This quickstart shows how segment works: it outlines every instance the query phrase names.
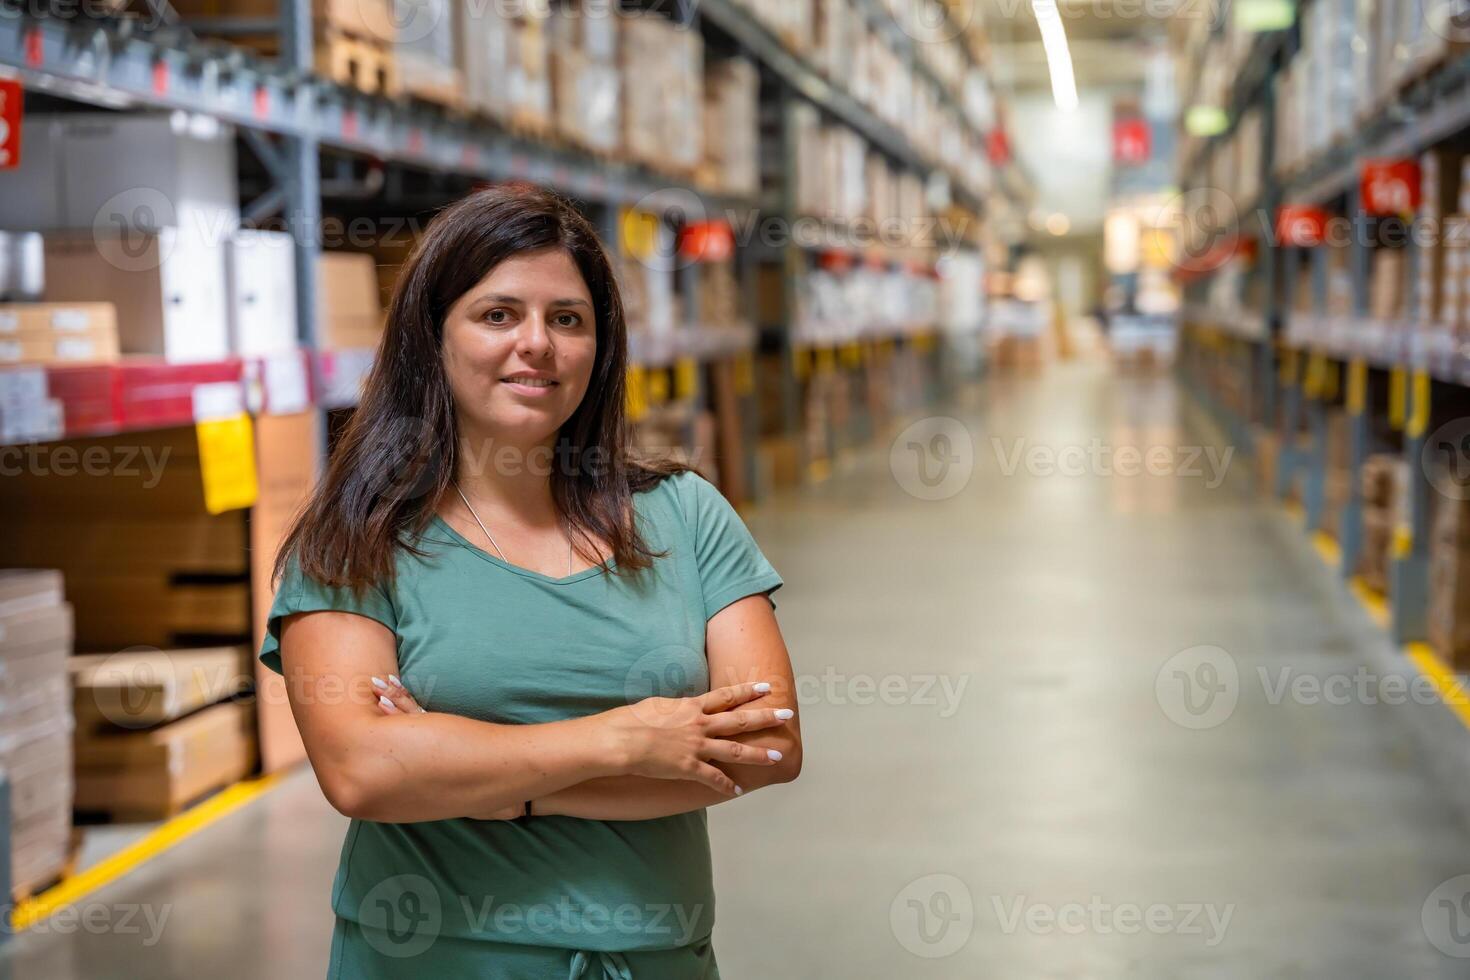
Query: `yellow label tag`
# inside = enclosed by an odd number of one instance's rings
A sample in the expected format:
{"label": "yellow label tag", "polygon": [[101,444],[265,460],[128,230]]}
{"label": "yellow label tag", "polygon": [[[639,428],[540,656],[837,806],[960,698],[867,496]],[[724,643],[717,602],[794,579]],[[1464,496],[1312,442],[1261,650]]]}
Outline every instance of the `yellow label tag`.
{"label": "yellow label tag", "polygon": [[888,357],[893,353],[894,347],[894,341],[892,337],[884,337],[877,341],[877,350],[880,355],[884,357]]}
{"label": "yellow label tag", "polygon": [[805,348],[793,347],[791,351],[793,373],[798,380],[804,380],[808,377],[810,367],[808,355],[809,351]]}
{"label": "yellow label tag", "polygon": [[669,396],[669,375],[667,370],[662,368],[655,368],[648,372],[648,399],[651,405],[660,405],[667,401]]}
{"label": "yellow label tag", "polygon": [[825,375],[832,373],[835,368],[835,358],[832,348],[823,347],[816,350],[816,370],[818,374]]}
{"label": "yellow label tag", "polygon": [[1411,555],[1413,547],[1413,538],[1412,527],[1405,525],[1397,525],[1394,529],[1392,541],[1392,552],[1395,559],[1401,560],[1406,559]]}
{"label": "yellow label tag", "polygon": [[735,390],[738,395],[748,395],[754,391],[754,371],[753,356],[749,351],[741,353],[736,357],[733,368]]}
{"label": "yellow label tag", "polygon": [[200,457],[200,465],[206,510],[213,515],[252,506],[258,498],[259,490],[252,421],[249,415],[243,412],[231,417],[196,422],[196,433]]}
{"label": "yellow label tag", "polygon": [[658,246],[659,226],[660,219],[657,215],[628,208],[623,208],[620,214],[620,223],[622,246],[624,253],[635,259],[643,260],[653,256]]}
{"label": "yellow label tag", "polygon": [[933,335],[926,331],[914,335],[912,342],[914,348],[921,353],[926,353],[932,350],[933,346]]}
{"label": "yellow label tag", "polygon": [[1406,375],[1403,367],[1393,367],[1390,373],[1388,416],[1391,427],[1396,430],[1402,429],[1406,419]]}
{"label": "yellow label tag", "polygon": [[1348,366],[1346,401],[1346,406],[1349,413],[1354,416],[1358,416],[1363,413],[1366,401],[1367,367],[1366,362],[1360,359],[1353,359]]}
{"label": "yellow label tag", "polygon": [[1309,356],[1303,384],[1303,394],[1310,399],[1316,399],[1321,397],[1324,388],[1325,360],[1321,354],[1314,353]]}
{"label": "yellow label tag", "polygon": [[682,357],[676,362],[675,373],[675,397],[679,399],[689,398],[694,395],[697,383],[697,361],[692,357]]}
{"label": "yellow label tag", "polygon": [[857,368],[862,363],[862,349],[856,341],[850,341],[843,344],[839,351],[840,362],[847,368]]}
{"label": "yellow label tag", "polygon": [[627,372],[626,385],[625,410],[629,420],[636,422],[646,416],[648,409],[648,397],[645,368],[636,365],[630,367]]}
{"label": "yellow label tag", "polygon": [[1412,403],[1410,407],[1405,432],[1411,438],[1421,438],[1426,434],[1430,417],[1430,376],[1423,370],[1413,372]]}

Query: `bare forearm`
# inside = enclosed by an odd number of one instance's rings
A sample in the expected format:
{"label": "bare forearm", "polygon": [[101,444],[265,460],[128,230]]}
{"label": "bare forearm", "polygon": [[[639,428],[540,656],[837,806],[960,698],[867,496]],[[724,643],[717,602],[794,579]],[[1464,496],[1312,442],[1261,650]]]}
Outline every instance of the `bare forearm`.
{"label": "bare forearm", "polygon": [[592,718],[534,725],[498,725],[440,713],[362,720],[363,729],[341,739],[324,758],[311,759],[323,787],[338,809],[353,816],[383,822],[413,822],[482,815],[617,772],[599,751]]}
{"label": "bare forearm", "polygon": [[[598,778],[574,785],[543,797],[534,798],[533,811],[536,815],[557,815],[612,821],[655,819],[706,808],[731,799],[695,782],[620,775]],[[746,793],[766,786],[790,781],[796,777],[800,766],[800,746],[791,739],[765,739],[773,747],[778,742],[786,746],[783,759],[776,766],[718,765]]]}

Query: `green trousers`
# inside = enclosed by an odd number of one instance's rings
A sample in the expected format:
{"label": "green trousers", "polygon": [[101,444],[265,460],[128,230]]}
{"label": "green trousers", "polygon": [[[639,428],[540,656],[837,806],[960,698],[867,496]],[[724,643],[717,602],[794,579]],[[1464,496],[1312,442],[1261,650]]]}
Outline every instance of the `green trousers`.
{"label": "green trousers", "polygon": [[707,939],[676,949],[621,952],[603,952],[494,942],[445,936],[434,937],[432,942],[402,946],[381,929],[337,917],[333,936],[328,980],[414,980],[418,978],[480,980],[720,980],[711,942]]}

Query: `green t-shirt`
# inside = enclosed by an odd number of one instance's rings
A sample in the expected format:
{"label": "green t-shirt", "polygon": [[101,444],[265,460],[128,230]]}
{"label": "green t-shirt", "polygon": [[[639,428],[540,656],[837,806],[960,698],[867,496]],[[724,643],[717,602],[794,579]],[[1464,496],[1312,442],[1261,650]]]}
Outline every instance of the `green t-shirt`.
{"label": "green t-shirt", "polygon": [[[395,632],[401,680],[424,708],[499,723],[540,723],[591,715],[652,696],[688,696],[709,690],[704,626],[718,611],[741,597],[774,591],[783,584],[732,507],[715,487],[693,472],[672,476],[634,498],[639,528],[650,548],[669,553],[635,576],[603,576],[597,566],[560,579],[516,567],[478,548],[437,517],[420,538],[424,558],[400,550],[393,583],[357,595],[304,578],[293,564],[278,587],[260,656],[263,663],[280,672],[279,639],[282,618],[296,612],[338,610],[369,616]],[[338,916],[375,926],[415,920],[436,934],[532,945],[610,951],[675,948],[708,937],[713,925],[714,900],[706,814],[703,810],[646,821],[603,821],[553,816],[513,822],[458,819],[400,824],[352,820],[344,843],[331,901]]]}

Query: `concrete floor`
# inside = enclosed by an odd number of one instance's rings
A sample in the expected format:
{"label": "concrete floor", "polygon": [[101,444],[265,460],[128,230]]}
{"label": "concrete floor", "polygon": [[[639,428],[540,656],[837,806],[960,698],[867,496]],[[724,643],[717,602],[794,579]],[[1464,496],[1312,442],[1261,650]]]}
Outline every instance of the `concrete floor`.
{"label": "concrete floor", "polygon": [[[1062,366],[1037,379],[997,379],[953,413],[962,423],[934,448],[952,456],[973,445],[973,470],[917,472],[909,446],[862,455],[821,486],[762,506],[748,521],[785,581],[778,614],[801,677],[806,763],[800,782],[711,810],[721,911],[715,944],[726,978],[1341,978],[1470,977],[1470,961],[1445,956],[1431,941],[1468,955],[1437,923],[1436,886],[1470,870],[1470,838],[1395,711],[1374,703],[1329,704],[1272,695],[1280,678],[1352,675],[1362,630],[1280,513],[1253,501],[1243,460],[1233,461],[1221,486],[1191,474],[1183,401],[1170,379],[1117,378],[1093,366]],[[0,978],[309,978],[323,975],[330,927],[327,894],[345,821],[327,809],[309,773],[297,773],[279,789],[86,900],[101,928],[38,925],[0,955]],[[1109,448],[1166,446],[1179,473],[1107,476]],[[1092,473],[1047,472],[1045,452],[1074,445],[1093,455]],[[122,929],[120,917],[135,904],[166,920],[156,942],[142,913]],[[1187,705],[1183,677],[1214,683],[1219,699],[1196,687]]]}

